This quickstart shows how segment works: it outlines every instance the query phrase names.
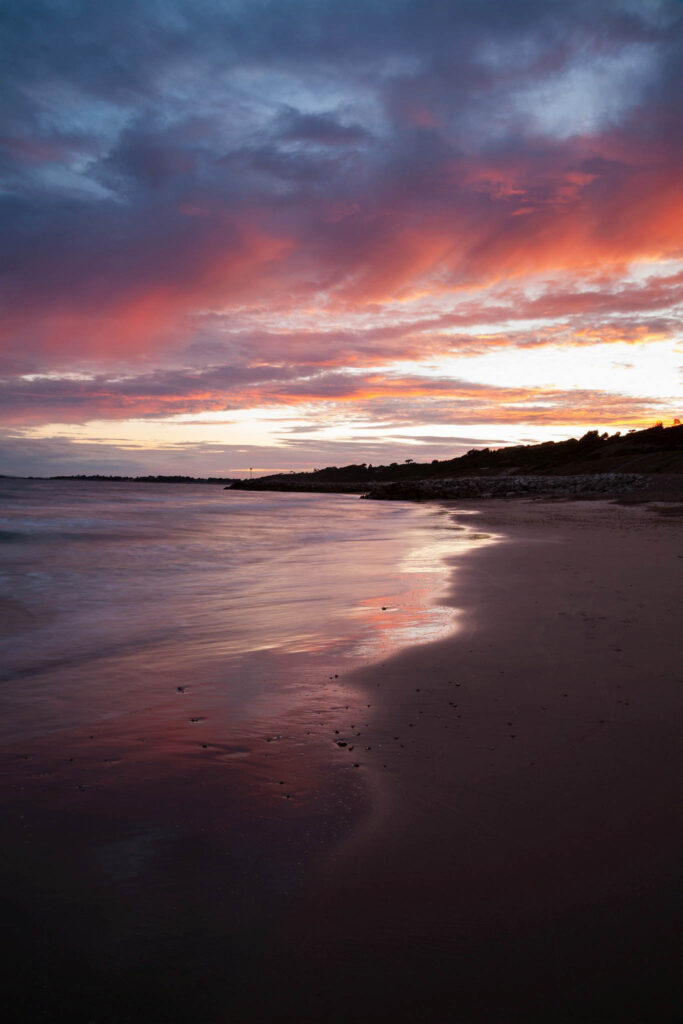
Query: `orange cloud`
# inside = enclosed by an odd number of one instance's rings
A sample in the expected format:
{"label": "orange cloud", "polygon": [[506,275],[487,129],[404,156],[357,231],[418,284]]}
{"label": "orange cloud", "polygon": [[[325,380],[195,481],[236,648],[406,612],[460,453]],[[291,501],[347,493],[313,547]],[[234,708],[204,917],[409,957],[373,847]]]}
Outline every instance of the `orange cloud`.
{"label": "orange cloud", "polygon": [[228,368],[215,368],[202,373],[157,373],[135,378],[79,380],[46,378],[22,382],[18,388],[0,387],[3,423],[16,425],[51,422],[79,422],[96,419],[156,418],[203,412],[269,407],[291,408],[293,415],[314,411],[323,423],[343,411],[344,417],[401,423],[532,423],[636,425],[677,413],[648,397],[611,394],[596,390],[496,386],[449,379],[323,371],[301,380],[277,367],[262,367],[260,373],[251,371],[251,380]]}

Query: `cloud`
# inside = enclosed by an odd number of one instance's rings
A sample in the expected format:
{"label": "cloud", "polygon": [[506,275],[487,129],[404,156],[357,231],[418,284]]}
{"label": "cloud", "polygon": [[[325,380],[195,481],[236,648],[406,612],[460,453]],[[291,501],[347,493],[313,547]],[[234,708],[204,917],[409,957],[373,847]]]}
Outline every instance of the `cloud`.
{"label": "cloud", "polygon": [[218,412],[268,407],[302,411],[305,418],[313,407],[326,422],[342,416],[368,421],[420,425],[428,422],[465,424],[484,423],[641,423],[650,419],[661,407],[661,400],[644,396],[611,394],[595,390],[497,386],[445,377],[310,369],[304,377],[298,368],[267,366],[247,369],[223,366],[196,373],[174,371],[121,379],[100,377],[92,379],[36,378],[22,381],[20,386],[0,384],[1,421],[8,425],[27,426],[44,423],[77,423],[97,419],[163,418],[209,411]]}
{"label": "cloud", "polygon": [[347,146],[369,141],[370,133],[359,124],[344,124],[332,114],[302,114],[294,109],[282,117],[281,139],[311,144],[317,146]]}
{"label": "cloud", "polygon": [[[462,2],[357,0],[243,0],[104,5],[34,0],[15,8],[0,25],[3,50],[12,56],[0,69],[0,214],[2,222],[0,353],[6,416],[23,423],[53,417],[163,415],[263,402],[328,402],[354,382],[310,373],[353,366],[367,375],[386,363],[512,346],[521,349],[676,336],[680,315],[683,203],[680,190],[683,17],[675,0],[548,3],[544,0]],[[58,381],[75,372],[86,378],[81,388]],[[648,278],[631,274],[634,263],[653,268]],[[382,402],[392,384],[370,383]],[[267,368],[287,367],[287,387]],[[53,385],[23,378],[53,374]],[[253,381],[236,372],[254,369]]]}

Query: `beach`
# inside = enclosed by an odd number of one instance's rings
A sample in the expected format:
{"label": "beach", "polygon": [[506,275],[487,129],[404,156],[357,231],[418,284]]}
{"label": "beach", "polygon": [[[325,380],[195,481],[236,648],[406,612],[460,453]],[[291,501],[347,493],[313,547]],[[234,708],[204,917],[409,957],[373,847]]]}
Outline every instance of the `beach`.
{"label": "beach", "polygon": [[309,1019],[673,1021],[679,1005],[677,937],[680,921],[681,793],[681,707],[680,608],[683,535],[680,507],[626,507],[606,502],[493,502],[478,510],[477,522],[506,539],[458,559],[452,600],[461,608],[458,632],[448,640],[403,654],[358,676],[373,711],[358,759],[373,781],[373,808],[310,890],[307,912],[286,929],[297,953],[282,973],[309,994]]}
{"label": "beach", "polygon": [[[360,667],[339,648],[295,651],[287,673],[303,675],[315,701],[278,704],[279,728],[263,709],[257,728],[219,709],[214,691],[200,714],[184,704],[182,729],[173,707],[195,696],[176,691],[162,704],[6,744],[3,766],[7,836],[4,853],[5,905],[13,942],[5,991],[15,1019],[117,1022],[318,1020],[495,1021],[670,1021],[676,1014],[682,771],[680,620],[683,520],[676,504],[622,506],[608,501],[489,501],[444,507],[453,526],[463,525],[482,542],[453,548],[448,604],[454,609],[449,631]],[[274,656],[250,669],[249,685],[285,670],[285,659]],[[402,615],[388,600],[372,609],[378,620]]]}

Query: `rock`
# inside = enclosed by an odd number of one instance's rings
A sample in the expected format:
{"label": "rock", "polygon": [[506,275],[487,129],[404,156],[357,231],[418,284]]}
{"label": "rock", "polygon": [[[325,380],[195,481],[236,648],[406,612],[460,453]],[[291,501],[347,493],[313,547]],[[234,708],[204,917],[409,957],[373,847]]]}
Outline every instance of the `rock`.
{"label": "rock", "polygon": [[573,497],[581,495],[623,494],[645,486],[648,478],[641,474],[619,473],[599,473],[567,476],[530,475],[526,476],[508,476],[503,480],[496,477],[463,477],[401,481],[373,485],[363,497],[373,499],[425,500],[437,498],[493,498],[523,496],[544,496]]}

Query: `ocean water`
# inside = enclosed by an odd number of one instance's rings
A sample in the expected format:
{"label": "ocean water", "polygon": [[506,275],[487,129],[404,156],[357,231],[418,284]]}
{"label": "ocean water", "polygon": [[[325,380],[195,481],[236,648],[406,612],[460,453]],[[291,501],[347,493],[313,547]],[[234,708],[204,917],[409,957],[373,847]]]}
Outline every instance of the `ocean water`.
{"label": "ocean water", "polygon": [[487,540],[445,507],[363,502],[352,496],[229,492],[218,486],[0,480],[0,811],[3,821],[0,898],[11,947],[4,957],[3,1005],[11,1020],[89,1022],[211,1022],[247,1019],[256,994],[288,992],[277,951],[288,948],[290,927],[313,882],[372,813],[377,784],[364,742],[375,698],[358,683],[356,669],[457,629],[457,611],[444,601],[451,579],[448,557]]}
{"label": "ocean water", "polygon": [[156,708],[163,716],[182,686],[198,714],[217,704],[233,723],[264,715],[298,685],[307,690],[323,665],[338,672],[393,653],[404,645],[432,640],[455,627],[455,611],[441,602],[448,582],[447,557],[483,539],[442,507],[359,501],[356,496],[242,492],[209,486],[60,481],[0,481],[0,598],[3,614],[0,679],[6,711],[0,722],[0,738],[13,740]]}

